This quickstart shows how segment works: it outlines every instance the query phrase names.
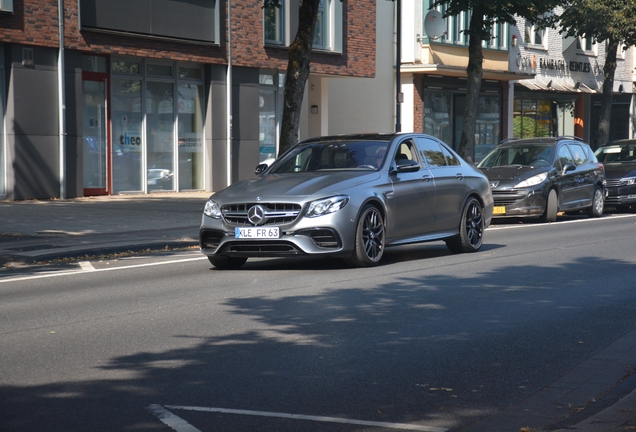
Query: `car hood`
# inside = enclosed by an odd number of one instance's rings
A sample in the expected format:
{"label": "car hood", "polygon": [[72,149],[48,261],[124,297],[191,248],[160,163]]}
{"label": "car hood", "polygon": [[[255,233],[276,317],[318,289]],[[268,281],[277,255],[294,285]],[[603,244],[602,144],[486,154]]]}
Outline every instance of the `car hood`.
{"label": "car hood", "polygon": [[626,177],[636,177],[636,163],[630,162],[623,163],[604,163],[605,173],[606,179],[611,180],[617,180]]}
{"label": "car hood", "polygon": [[216,196],[224,201],[249,201],[256,200],[257,196],[261,200],[272,200],[281,199],[286,201],[306,198],[314,195],[318,198],[340,193],[346,193],[347,189],[376,180],[380,177],[380,172],[359,172],[349,171],[335,172],[313,172],[301,173],[267,174],[256,178],[240,181],[217,193]]}
{"label": "car hood", "polygon": [[545,167],[538,168],[526,166],[500,166],[502,167],[480,168],[480,169],[490,181],[498,180],[503,183],[512,183],[516,184],[520,181],[527,179],[535,175],[548,171]]}

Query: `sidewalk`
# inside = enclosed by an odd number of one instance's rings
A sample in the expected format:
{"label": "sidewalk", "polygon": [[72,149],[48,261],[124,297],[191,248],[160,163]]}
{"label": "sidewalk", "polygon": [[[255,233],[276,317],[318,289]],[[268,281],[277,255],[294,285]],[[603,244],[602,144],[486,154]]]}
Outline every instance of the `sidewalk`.
{"label": "sidewalk", "polygon": [[[168,250],[198,246],[198,231],[204,205],[211,193],[197,192],[193,193],[163,193],[144,195],[124,195],[63,200],[0,201],[0,271],[12,266],[46,262],[62,258],[96,257],[113,253]],[[557,381],[524,400],[460,429],[461,432],[529,432],[556,431],[609,432],[636,431],[636,373],[629,374],[636,370],[636,330],[633,330]]]}
{"label": "sidewalk", "polygon": [[205,192],[186,193],[163,193],[144,195],[124,195],[56,200],[0,201],[0,267],[15,263],[31,263],[57,259],[108,254],[131,251],[153,250],[183,248],[198,245],[198,231],[204,205],[211,193]]}

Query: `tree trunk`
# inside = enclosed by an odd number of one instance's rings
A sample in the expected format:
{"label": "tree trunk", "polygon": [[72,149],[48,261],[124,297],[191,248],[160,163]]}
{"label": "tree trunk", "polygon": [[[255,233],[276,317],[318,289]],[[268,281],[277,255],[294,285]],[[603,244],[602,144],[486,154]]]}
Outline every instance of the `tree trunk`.
{"label": "tree trunk", "polygon": [[617,52],[619,48],[619,41],[610,37],[608,41],[608,48],[606,54],[605,64],[603,69],[604,73],[603,90],[602,97],[599,120],[598,138],[596,143],[592,143],[594,148],[604,145],[609,139],[609,133],[614,81],[616,66]]}
{"label": "tree trunk", "polygon": [[299,14],[298,30],[294,41],[289,48],[289,57],[285,83],[283,113],[279,146],[279,154],[281,154],[298,142],[299,121],[306,82],[310,72],[310,62],[318,10],[320,0],[303,0],[300,7]]}
{"label": "tree trunk", "polygon": [[469,55],[469,60],[467,68],[467,83],[466,98],[463,122],[462,123],[462,133],[460,142],[459,153],[466,161],[472,164],[474,163],[473,157],[475,144],[476,124],[476,118],[478,109],[479,95],[482,80],[483,70],[483,61],[482,40],[478,35],[480,30],[484,25],[484,18],[482,13],[478,9],[473,9],[469,28],[475,32],[470,34],[468,51]]}

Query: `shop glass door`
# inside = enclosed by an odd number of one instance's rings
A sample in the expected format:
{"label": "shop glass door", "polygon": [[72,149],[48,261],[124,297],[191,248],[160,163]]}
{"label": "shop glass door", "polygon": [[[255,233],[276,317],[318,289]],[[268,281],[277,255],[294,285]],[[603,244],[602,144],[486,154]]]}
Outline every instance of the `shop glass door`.
{"label": "shop glass door", "polygon": [[108,194],[107,143],[107,92],[106,79],[99,80],[83,80],[83,180],[84,196]]}

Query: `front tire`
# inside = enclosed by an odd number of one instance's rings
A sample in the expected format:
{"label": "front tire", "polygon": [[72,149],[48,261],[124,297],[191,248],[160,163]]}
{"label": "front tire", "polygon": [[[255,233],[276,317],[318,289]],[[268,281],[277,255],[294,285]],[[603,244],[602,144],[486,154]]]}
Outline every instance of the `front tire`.
{"label": "front tire", "polygon": [[445,241],[449,250],[453,253],[475,252],[479,250],[483,243],[483,236],[485,229],[485,223],[483,213],[483,208],[476,198],[472,197],[465,203],[460,224],[458,235]]}
{"label": "front tire", "polygon": [[548,198],[546,204],[546,208],[542,217],[540,221],[548,223],[555,222],[557,218],[558,208],[558,198],[556,190],[552,189],[549,191]]}
{"label": "front tire", "polygon": [[589,217],[599,217],[603,214],[604,208],[604,198],[602,190],[599,186],[595,186],[592,206],[586,209],[586,211]]}
{"label": "front tire", "polygon": [[248,259],[245,257],[236,257],[220,256],[215,255],[211,256],[207,256],[211,264],[218,269],[222,270],[226,270],[237,269],[243,266]]}
{"label": "front tire", "polygon": [[354,249],[351,255],[345,259],[348,265],[355,267],[367,267],[377,265],[380,261],[384,253],[385,233],[385,225],[383,216],[379,209],[372,205],[368,205],[363,208],[356,225],[354,244]]}

